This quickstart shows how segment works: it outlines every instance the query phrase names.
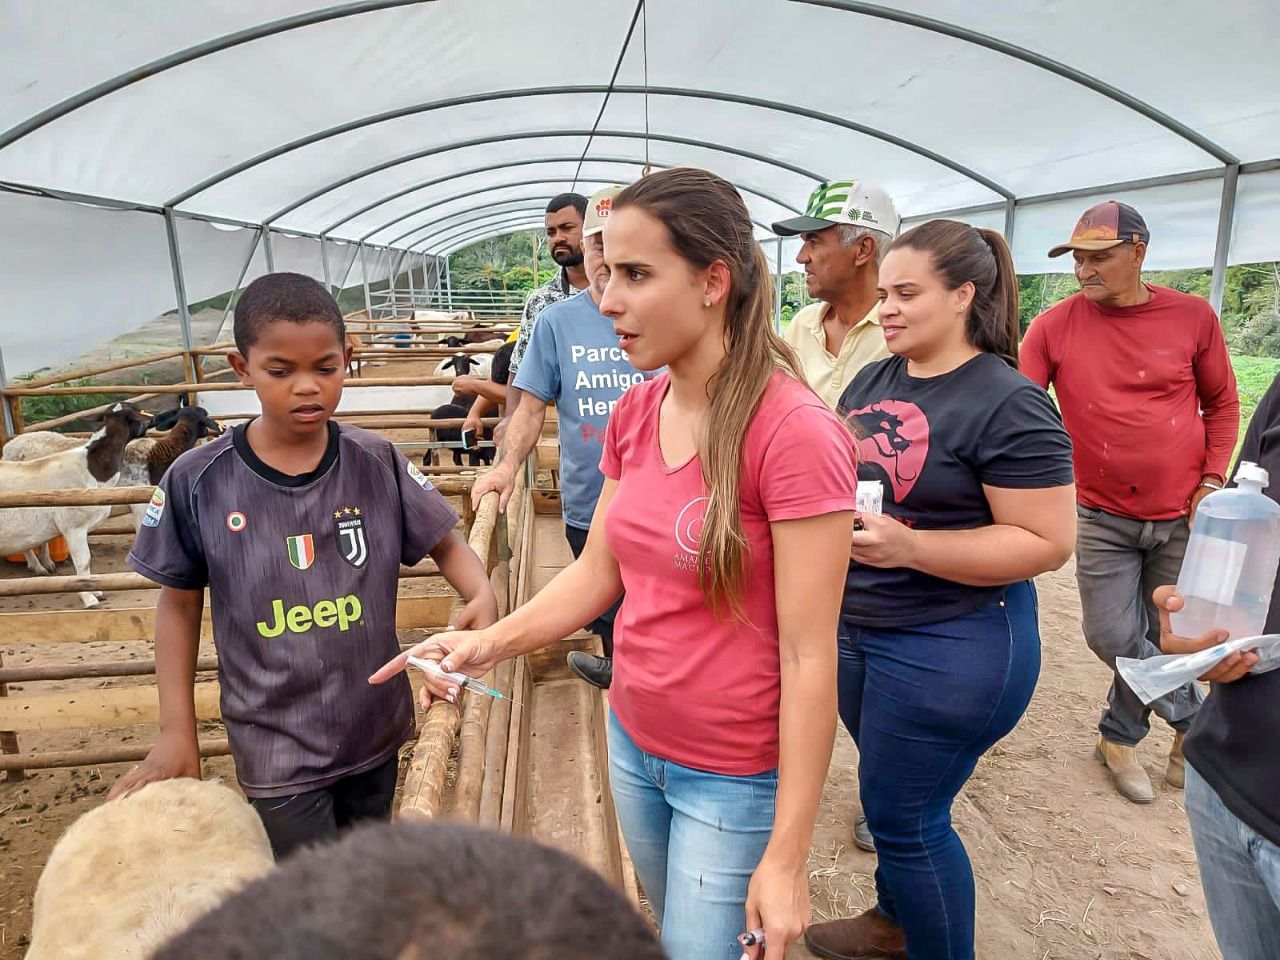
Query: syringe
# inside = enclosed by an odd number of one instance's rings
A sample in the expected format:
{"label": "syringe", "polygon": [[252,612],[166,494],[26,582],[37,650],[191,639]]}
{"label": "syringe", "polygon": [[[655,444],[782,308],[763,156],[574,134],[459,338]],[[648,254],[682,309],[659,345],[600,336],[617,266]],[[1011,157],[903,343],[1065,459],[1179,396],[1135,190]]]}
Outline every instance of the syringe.
{"label": "syringe", "polygon": [[475,693],[489,696],[498,699],[506,700],[514,704],[523,706],[519,701],[505,695],[496,689],[487,685],[480,679],[471,677],[461,673],[444,671],[438,662],[410,656],[406,659],[408,664],[452,682]]}

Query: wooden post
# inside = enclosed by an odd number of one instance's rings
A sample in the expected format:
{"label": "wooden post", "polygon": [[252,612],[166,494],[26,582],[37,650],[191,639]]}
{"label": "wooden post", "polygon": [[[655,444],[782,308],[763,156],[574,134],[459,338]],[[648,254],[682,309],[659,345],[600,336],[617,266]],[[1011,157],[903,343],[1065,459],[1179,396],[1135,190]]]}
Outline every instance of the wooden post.
{"label": "wooden post", "polygon": [[21,398],[14,396],[6,396],[6,402],[9,407],[15,436],[24,432],[24,424],[21,406]]}
{"label": "wooden post", "polygon": [[[0,731],[0,753],[7,754],[18,754],[20,750],[16,733],[12,731]],[[20,768],[7,769],[6,776],[7,781],[12,782],[22,781],[25,777],[25,771]],[[8,683],[0,681],[0,697],[8,697]],[[0,667],[3,667],[3,654],[0,652]]]}

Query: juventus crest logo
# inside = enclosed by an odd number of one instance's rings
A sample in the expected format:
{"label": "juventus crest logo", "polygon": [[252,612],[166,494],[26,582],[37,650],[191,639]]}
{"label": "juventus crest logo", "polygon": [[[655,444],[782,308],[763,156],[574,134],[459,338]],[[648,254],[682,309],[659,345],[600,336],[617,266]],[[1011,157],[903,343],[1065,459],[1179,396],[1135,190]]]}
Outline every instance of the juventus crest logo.
{"label": "juventus crest logo", "polygon": [[364,521],[361,508],[357,507],[344,507],[334,511],[335,529],[339,551],[345,561],[357,568],[362,568],[367,562],[368,552]]}

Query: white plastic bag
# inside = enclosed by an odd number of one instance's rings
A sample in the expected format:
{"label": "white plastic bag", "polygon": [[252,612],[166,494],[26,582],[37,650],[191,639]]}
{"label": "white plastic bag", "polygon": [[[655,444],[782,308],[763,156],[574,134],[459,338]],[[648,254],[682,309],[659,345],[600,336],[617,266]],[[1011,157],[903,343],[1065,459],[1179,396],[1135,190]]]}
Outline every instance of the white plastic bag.
{"label": "white plastic bag", "polygon": [[1261,674],[1280,667],[1280,635],[1265,635],[1231,640],[1195,653],[1163,655],[1143,659],[1117,658],[1116,667],[1121,676],[1142,701],[1147,704],[1206,673],[1230,654],[1242,651],[1254,651],[1260,656],[1259,662],[1250,670],[1250,674]]}

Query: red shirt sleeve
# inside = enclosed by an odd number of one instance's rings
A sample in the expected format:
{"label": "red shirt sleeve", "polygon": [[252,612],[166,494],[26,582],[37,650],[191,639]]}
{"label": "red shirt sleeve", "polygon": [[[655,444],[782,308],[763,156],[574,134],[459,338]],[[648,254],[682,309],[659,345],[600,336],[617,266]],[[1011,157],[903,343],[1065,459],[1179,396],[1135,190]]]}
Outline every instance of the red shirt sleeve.
{"label": "red shirt sleeve", "polygon": [[769,522],[804,518],[855,509],[857,480],[855,447],[852,434],[826,406],[814,403],[798,406],[783,417],[764,449],[759,478],[760,498]]}
{"label": "red shirt sleeve", "polygon": [[1239,432],[1240,420],[1239,394],[1221,324],[1213,310],[1206,305],[1198,348],[1194,361],[1194,373],[1199,401],[1205,426],[1206,444],[1202,473],[1226,477]]}
{"label": "red shirt sleeve", "polygon": [[1046,322],[1046,314],[1040,314],[1031,324],[1022,342],[1019,352],[1019,369],[1025,376],[1047,390],[1053,374],[1049,356],[1047,338],[1045,334]]}

